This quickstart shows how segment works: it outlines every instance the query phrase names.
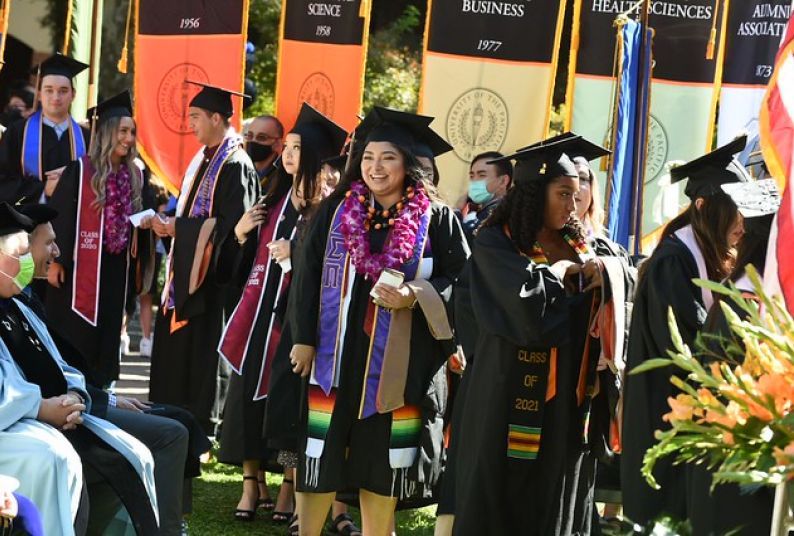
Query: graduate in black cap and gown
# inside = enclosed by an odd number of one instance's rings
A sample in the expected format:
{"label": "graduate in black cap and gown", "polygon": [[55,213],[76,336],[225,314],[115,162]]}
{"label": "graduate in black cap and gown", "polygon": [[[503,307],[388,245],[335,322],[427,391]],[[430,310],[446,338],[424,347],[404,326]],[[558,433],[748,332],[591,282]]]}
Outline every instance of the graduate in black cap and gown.
{"label": "graduate in black cap and gown", "polygon": [[24,121],[13,123],[3,135],[0,144],[0,166],[6,174],[0,180],[5,181],[37,180],[45,183],[44,193],[48,197],[52,194],[65,167],[68,163],[88,153],[90,132],[78,124],[68,111],[75,96],[73,78],[89,66],[62,54],[55,54],[42,62],[34,71],[38,84],[37,90],[41,108]]}
{"label": "graduate in black cap and gown", "polygon": [[[456,467],[456,500],[454,534],[504,534],[551,535],[588,534],[593,504],[578,504],[579,468],[589,447],[586,423],[593,408],[593,397],[598,391],[597,369],[601,343],[590,334],[590,327],[612,291],[601,258],[611,253],[586,241],[581,225],[574,215],[579,176],[566,151],[584,142],[578,137],[537,146],[505,158],[518,160],[514,175],[515,185],[479,231],[473,255],[465,271],[469,281],[468,303],[456,303],[456,311],[466,305],[477,324],[473,353],[477,356],[463,374],[468,384],[463,402]],[[458,333],[468,328],[456,325]]]}
{"label": "graduate in black cap and gown", "polygon": [[218,247],[226,239],[234,240],[233,229],[243,214],[252,207],[259,196],[259,183],[255,168],[244,148],[243,140],[228,124],[233,112],[231,91],[199,83],[203,87],[190,103],[188,110],[190,127],[203,146],[193,158],[184,177],[177,205],[175,217],[153,218],[152,227],[159,237],[172,237],[161,307],[156,319],[150,381],[150,400],[184,407],[193,413],[209,435],[215,434],[210,419],[215,396],[218,359],[218,346],[224,320],[239,297],[239,290],[226,283],[229,275],[217,272]]}
{"label": "graduate in black cap and gown", "polygon": [[60,255],[49,267],[48,278],[50,286],[44,299],[49,320],[62,337],[86,356],[96,385],[105,387],[118,378],[120,334],[126,296],[129,263],[144,256],[152,278],[153,262],[152,242],[149,230],[132,228],[129,216],[142,210],[143,191],[147,188],[141,170],[136,163],[136,126],[133,119],[130,93],[126,91],[101,103],[90,112],[96,126],[95,137],[88,153],[67,166],[50,200],[58,215],[52,222]]}
{"label": "graduate in black cap and gown", "polygon": [[297,483],[301,533],[318,534],[337,491],[359,490],[364,535],[387,533],[398,498],[427,497],[438,479],[443,448],[443,417],[446,394],[445,363],[447,356],[443,342],[453,339],[444,303],[469,253],[463,233],[451,209],[436,200],[412,149],[428,127],[431,118],[376,107],[357,128],[356,139],[363,140],[362,148],[337,190],[322,204],[307,235],[291,292],[296,304],[291,357],[294,372],[311,376],[307,399],[307,422],[301,433]]}
{"label": "graduate in black cap and gown", "polygon": [[433,185],[438,186],[440,179],[440,174],[436,162],[436,158],[454,149],[448,142],[431,129],[427,129],[427,132],[423,134],[422,139],[418,140],[415,147],[415,151],[417,158]]}
{"label": "graduate in black cap and gown", "polygon": [[[269,190],[261,200],[244,214],[234,229],[234,235],[224,242],[221,248],[219,272],[233,277],[244,290],[224,329],[218,348],[220,354],[236,373],[231,376],[220,437],[219,461],[243,466],[243,494],[235,514],[237,519],[247,521],[253,520],[258,498],[265,499],[267,491],[262,472],[264,463],[276,453],[266,448],[269,435],[263,432],[266,404],[270,406],[269,389],[280,340],[285,332],[286,312],[291,278],[293,251],[297,246],[297,231],[303,220],[314,210],[321,197],[320,173],[323,160],[339,154],[347,137],[347,132],[305,102],[294,126],[286,135],[281,160],[283,169],[269,185]],[[297,411],[297,393],[285,400],[279,399],[277,404],[286,404],[285,411]],[[300,390],[299,378],[287,367],[282,368],[297,385],[296,392]],[[279,521],[287,521],[292,514],[281,507]],[[287,365],[290,345],[282,358]],[[257,476],[261,485],[257,491]]]}
{"label": "graduate in black cap and gown", "polygon": [[631,370],[649,359],[663,357],[673,348],[668,322],[668,309],[673,309],[684,344],[692,346],[714,300],[711,291],[696,286],[692,280],[697,278],[719,282],[731,273],[735,257],[735,248],[743,233],[743,218],[731,198],[720,188],[721,184],[750,181],[750,176],[734,156],[746,146],[746,135],[714,151],[671,170],[673,183],[689,178],[684,192],[691,201],[687,209],[667,225],[658,246],[642,267],[634,302],[627,354],[627,370],[623,407],[623,434],[625,438],[621,460],[621,477],[625,515],[634,522],[645,524],[664,514],[680,519],[687,519],[687,470],[668,461],[656,463],[654,475],[661,489],[653,490],[641,474],[645,452],[655,443],[654,432],[667,427],[661,418],[669,411],[668,398],[675,396],[677,390],[669,381],[675,370],[667,367],[632,376]]}

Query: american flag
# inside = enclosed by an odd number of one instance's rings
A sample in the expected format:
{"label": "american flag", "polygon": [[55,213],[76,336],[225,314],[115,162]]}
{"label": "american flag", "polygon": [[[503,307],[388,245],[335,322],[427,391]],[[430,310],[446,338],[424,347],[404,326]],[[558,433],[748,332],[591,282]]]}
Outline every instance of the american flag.
{"label": "american flag", "polygon": [[782,203],[772,228],[764,277],[765,285],[772,294],[779,294],[784,298],[789,311],[794,313],[794,247],[791,242],[794,237],[794,195],[791,184],[794,179],[794,119],[794,19],[790,19],[787,29],[776,58],[774,71],[769,83],[760,114],[760,127],[761,145],[766,165],[783,193]]}

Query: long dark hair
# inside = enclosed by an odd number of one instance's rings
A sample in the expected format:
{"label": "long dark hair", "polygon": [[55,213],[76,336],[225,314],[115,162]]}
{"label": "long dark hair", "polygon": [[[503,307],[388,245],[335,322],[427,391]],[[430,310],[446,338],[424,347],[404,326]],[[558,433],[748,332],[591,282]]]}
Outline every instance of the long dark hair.
{"label": "long dark hair", "polygon": [[273,204],[289,191],[293,183],[296,189],[302,192],[304,205],[301,210],[302,215],[308,214],[315,194],[318,189],[319,174],[323,165],[316,149],[301,135],[301,146],[297,173],[294,178],[284,169],[282,161],[279,166],[276,180],[272,181],[265,195],[265,204]]}
{"label": "long dark hair", "polygon": [[711,195],[703,198],[703,204],[699,210],[693,201],[686,210],[668,223],[663,232],[662,236],[667,237],[688,225],[692,226],[696,240],[704,258],[709,279],[716,281],[720,281],[727,277],[731,272],[736,259],[736,250],[728,244],[727,235],[738,216],[738,209],[729,196],[721,190]]}
{"label": "long dark hair", "polygon": [[748,219],[745,222],[745,234],[737,247],[736,260],[733,270],[729,278],[731,281],[735,282],[742,277],[748,265],[752,264],[760,274],[763,274],[767,255],[769,237],[774,214]]}
{"label": "long dark hair", "polygon": [[[482,225],[486,227],[501,227],[506,225],[510,233],[511,239],[520,252],[529,253],[536,242],[537,233],[543,228],[546,199],[546,192],[549,184],[557,178],[548,181],[538,180],[518,183],[508,190],[507,194]],[[565,225],[561,232],[578,242],[584,240],[585,232],[580,222],[573,215]]]}
{"label": "long dark hair", "polygon": [[[406,171],[406,187],[409,183],[422,184],[429,198],[435,202],[442,202],[438,194],[435,186],[423,169],[421,164],[412,152],[399,144],[391,143],[403,157],[404,166]],[[361,151],[357,151],[352,158],[351,164],[347,170],[343,172],[342,176],[338,184],[332,193],[328,198],[329,203],[339,199],[350,189],[351,185],[354,181],[363,181],[361,170],[361,164],[366,144]]]}

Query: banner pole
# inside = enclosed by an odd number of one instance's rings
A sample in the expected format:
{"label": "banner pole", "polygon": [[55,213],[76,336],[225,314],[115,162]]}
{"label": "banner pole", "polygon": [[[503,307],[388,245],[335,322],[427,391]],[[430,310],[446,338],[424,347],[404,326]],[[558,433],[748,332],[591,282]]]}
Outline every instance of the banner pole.
{"label": "banner pole", "polygon": [[98,24],[99,0],[93,0],[92,12],[92,16],[89,63],[89,75],[88,94],[87,109],[96,106],[97,102],[97,74],[99,67],[96,63],[98,54],[97,55],[98,35],[97,26],[102,24],[100,20]]}
{"label": "banner pole", "polygon": [[[10,16],[11,0],[2,0],[0,11],[0,15],[2,18],[2,25],[0,28],[0,32],[2,32],[2,36],[0,39],[0,71],[5,64],[5,48]],[[34,105],[35,107],[35,100]]]}
{"label": "banner pole", "polygon": [[543,130],[543,139],[547,138],[549,133],[551,112],[553,104],[554,92],[556,80],[556,74],[559,61],[559,53],[567,1],[560,0],[557,23],[555,31],[553,51],[551,61],[551,81],[549,85],[546,107],[546,113]]}
{"label": "banner pole", "polygon": [[67,0],[67,11],[66,15],[65,28],[64,39],[61,52],[64,56],[68,55],[69,48],[71,36],[71,32],[73,11],[73,4],[74,0]]}
{"label": "banner pole", "polygon": [[633,182],[633,208],[632,212],[633,224],[633,246],[634,254],[638,254],[640,250],[642,231],[642,219],[644,204],[644,182],[649,130],[652,69],[653,61],[653,51],[649,24],[650,0],[644,0],[640,17],[641,28],[640,57],[640,79],[636,104],[639,108],[636,113]]}
{"label": "banner pole", "polygon": [[570,50],[569,55],[568,72],[565,101],[566,110],[563,131],[570,131],[573,117],[573,103],[579,47],[581,23],[581,14],[582,0],[574,0]]}

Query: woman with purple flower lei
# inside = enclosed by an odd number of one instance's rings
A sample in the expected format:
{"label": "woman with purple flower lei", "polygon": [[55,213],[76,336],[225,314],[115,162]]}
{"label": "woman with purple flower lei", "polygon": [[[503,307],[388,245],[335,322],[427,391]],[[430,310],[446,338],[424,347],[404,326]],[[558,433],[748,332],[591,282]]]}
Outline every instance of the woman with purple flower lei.
{"label": "woman with purple flower lei", "polygon": [[[142,210],[142,191],[145,186],[141,170],[136,164],[136,126],[132,116],[129,92],[125,92],[99,104],[88,116],[94,118],[96,131],[88,154],[67,166],[49,204],[58,211],[58,217],[52,222],[60,255],[49,267],[48,276],[50,287],[46,295],[47,314],[52,327],[88,361],[87,365],[95,385],[107,386],[119,376],[119,349],[121,328],[130,262],[138,262],[140,267],[134,271],[140,277],[149,277],[153,259],[149,231],[133,229],[128,217]],[[148,221],[141,225],[148,228]]]}
{"label": "woman with purple flower lei", "polygon": [[450,355],[452,335],[444,305],[453,283],[469,255],[463,233],[450,208],[438,202],[412,149],[428,133],[430,118],[376,107],[356,130],[356,139],[363,141],[341,185],[320,207],[305,240],[290,297],[301,307],[293,325],[294,345],[290,356],[294,372],[309,377],[305,426],[301,432],[297,481],[301,533],[318,534],[337,491],[358,490],[360,499],[364,534],[378,536],[388,534],[397,499],[427,499],[441,472],[440,459],[443,441],[442,422],[446,396],[445,359]]}

